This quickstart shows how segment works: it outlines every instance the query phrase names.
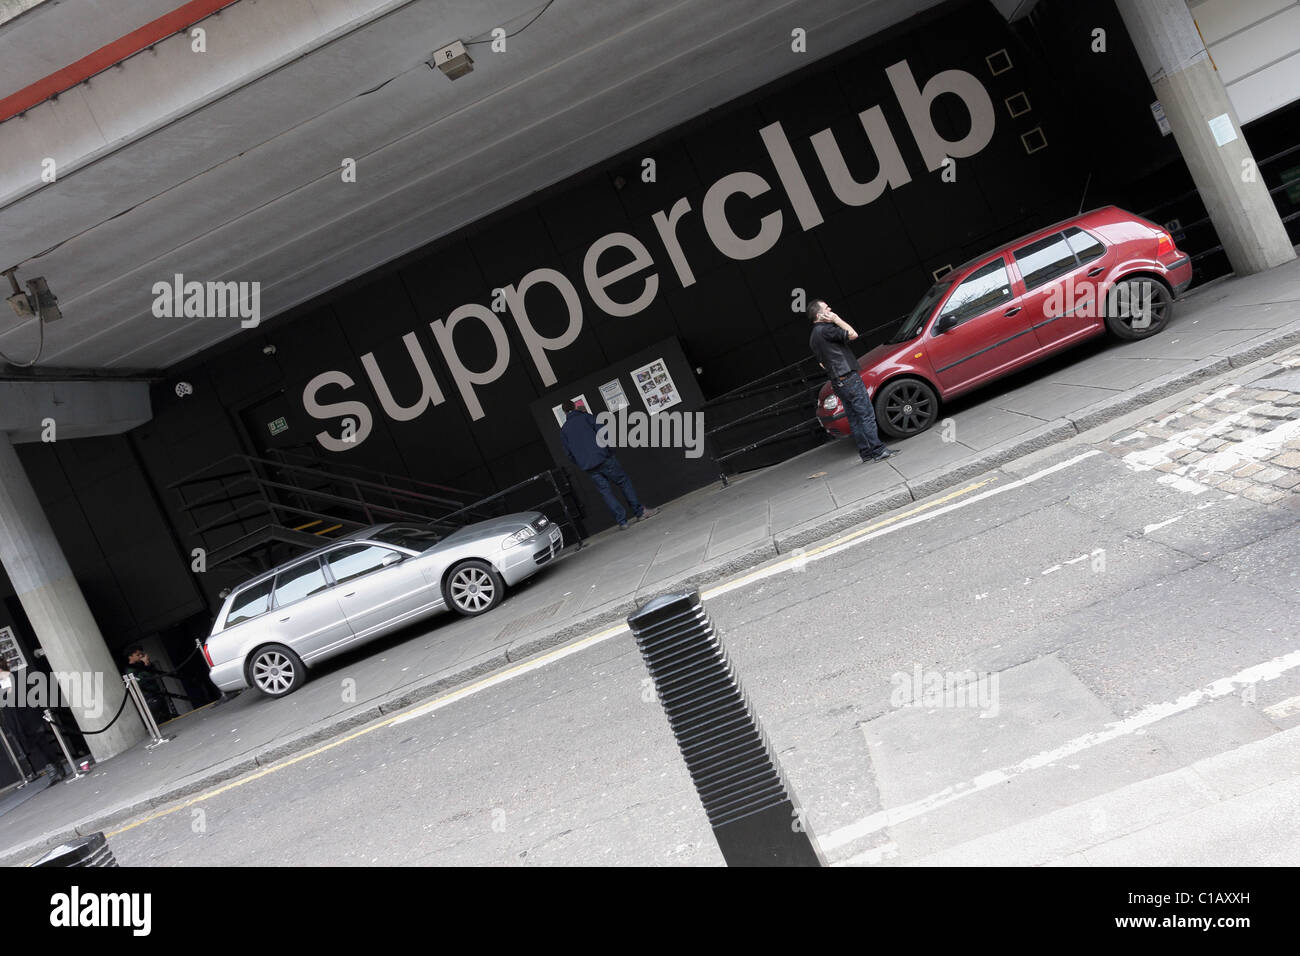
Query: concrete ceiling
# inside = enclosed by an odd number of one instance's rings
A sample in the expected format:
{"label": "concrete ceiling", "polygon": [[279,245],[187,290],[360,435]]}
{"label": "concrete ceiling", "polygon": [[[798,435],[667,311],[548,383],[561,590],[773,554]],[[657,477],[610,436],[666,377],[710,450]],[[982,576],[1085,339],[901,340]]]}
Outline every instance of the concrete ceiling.
{"label": "concrete ceiling", "polygon": [[[456,39],[486,38],[494,26],[517,31],[543,8],[539,0],[241,0],[205,21],[207,53],[194,53],[189,35],[176,34],[60,96],[0,124],[0,270],[18,264],[20,279],[46,276],[65,318],[47,326],[42,366],[117,370],[166,368],[240,331],[238,321],[158,319],[151,314],[154,284],[181,272],[187,279],[259,281],[264,320],[754,88],[933,5],[938,0],[557,0],[502,53],[474,45],[475,72],[453,83],[425,65],[431,51]],[[0,27],[0,98],[179,5],[179,0],[48,0]],[[0,351],[17,361],[31,357],[38,328],[0,309]],[[799,26],[809,34],[807,58],[790,53],[790,31]],[[339,165],[345,156],[357,160],[357,183],[343,183]],[[41,160],[56,159],[56,182],[41,182]]]}

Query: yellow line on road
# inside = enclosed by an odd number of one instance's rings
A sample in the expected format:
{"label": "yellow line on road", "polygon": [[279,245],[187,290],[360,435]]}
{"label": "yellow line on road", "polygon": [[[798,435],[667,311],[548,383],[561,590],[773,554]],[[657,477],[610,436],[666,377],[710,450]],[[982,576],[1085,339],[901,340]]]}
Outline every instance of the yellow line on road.
{"label": "yellow line on road", "polygon": [[[430,702],[419,704],[302,754],[289,758],[189,799],[177,805],[141,818],[106,835],[113,837],[213,798],[388,726],[421,710],[432,710],[459,697],[468,696],[490,685],[503,682],[518,672],[534,669],[550,659],[570,655],[627,629],[625,624],[620,624],[550,651],[448,693]],[[760,575],[770,575],[776,569],[788,566],[886,527],[968,494],[996,481],[996,476],[970,485],[912,509],[862,528],[817,547],[703,592],[702,596],[706,598],[725,588],[731,590]]]}
{"label": "yellow line on road", "polygon": [[626,625],[619,625],[535,657],[469,685],[459,688],[431,702],[419,704],[312,750],[272,765],[189,799],[177,805],[141,818],[106,835],[112,837],[185,809],[308,759],[380,729],[384,728],[420,709],[430,709],[461,696],[467,696],[486,686],[503,681],[517,672],[533,668],[552,657],[565,656],[626,629]]}

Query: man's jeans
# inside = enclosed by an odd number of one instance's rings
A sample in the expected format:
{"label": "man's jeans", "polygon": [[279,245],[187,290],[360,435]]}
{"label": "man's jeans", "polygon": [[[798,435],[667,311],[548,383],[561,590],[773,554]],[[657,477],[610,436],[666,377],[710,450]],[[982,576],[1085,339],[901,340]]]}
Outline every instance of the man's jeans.
{"label": "man's jeans", "polygon": [[612,488],[611,483],[619,487],[634,515],[639,516],[644,509],[637,496],[629,478],[614,455],[610,455],[598,467],[587,472],[591,477],[606,504],[609,508],[618,524],[622,525],[626,523],[627,515]]}
{"label": "man's jeans", "polygon": [[886,447],[879,437],[874,408],[859,374],[854,372],[841,379],[831,379],[832,388],[845,409],[852,435],[864,460],[879,454]]}

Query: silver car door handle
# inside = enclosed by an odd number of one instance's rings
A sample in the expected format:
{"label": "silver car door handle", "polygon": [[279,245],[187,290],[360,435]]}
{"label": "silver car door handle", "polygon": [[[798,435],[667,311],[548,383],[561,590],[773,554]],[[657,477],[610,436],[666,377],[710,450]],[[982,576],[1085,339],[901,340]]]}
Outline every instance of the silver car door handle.
{"label": "silver car door handle", "polygon": [[350,597],[354,596],[356,592],[354,590],[353,592],[349,592],[343,595],[345,597]]}
{"label": "silver car door handle", "polygon": [[280,622],[288,622],[291,618],[291,616],[287,616],[280,619]]}

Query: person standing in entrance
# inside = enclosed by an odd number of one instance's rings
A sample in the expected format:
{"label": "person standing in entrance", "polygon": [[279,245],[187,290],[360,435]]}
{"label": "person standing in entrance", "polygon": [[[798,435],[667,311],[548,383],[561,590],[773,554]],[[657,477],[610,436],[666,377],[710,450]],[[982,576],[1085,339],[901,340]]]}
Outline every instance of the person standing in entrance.
{"label": "person standing in entrance", "polygon": [[658,509],[643,506],[637,498],[633,485],[611,449],[602,443],[599,437],[600,427],[594,416],[583,410],[578,410],[573,401],[567,400],[561,405],[567,419],[562,427],[562,443],[569,458],[590,476],[621,530],[626,530],[628,516],[611,485],[619,486],[636,521],[651,517],[658,513]]}
{"label": "person standing in entrance", "polygon": [[831,387],[843,406],[862,461],[881,461],[897,455],[898,451],[887,447],[879,438],[873,405],[861,379],[858,361],[846,343],[858,339],[856,331],[835,313],[824,300],[814,299],[809,303],[807,312],[814,325],[809,342],[811,350],[829,376]]}

